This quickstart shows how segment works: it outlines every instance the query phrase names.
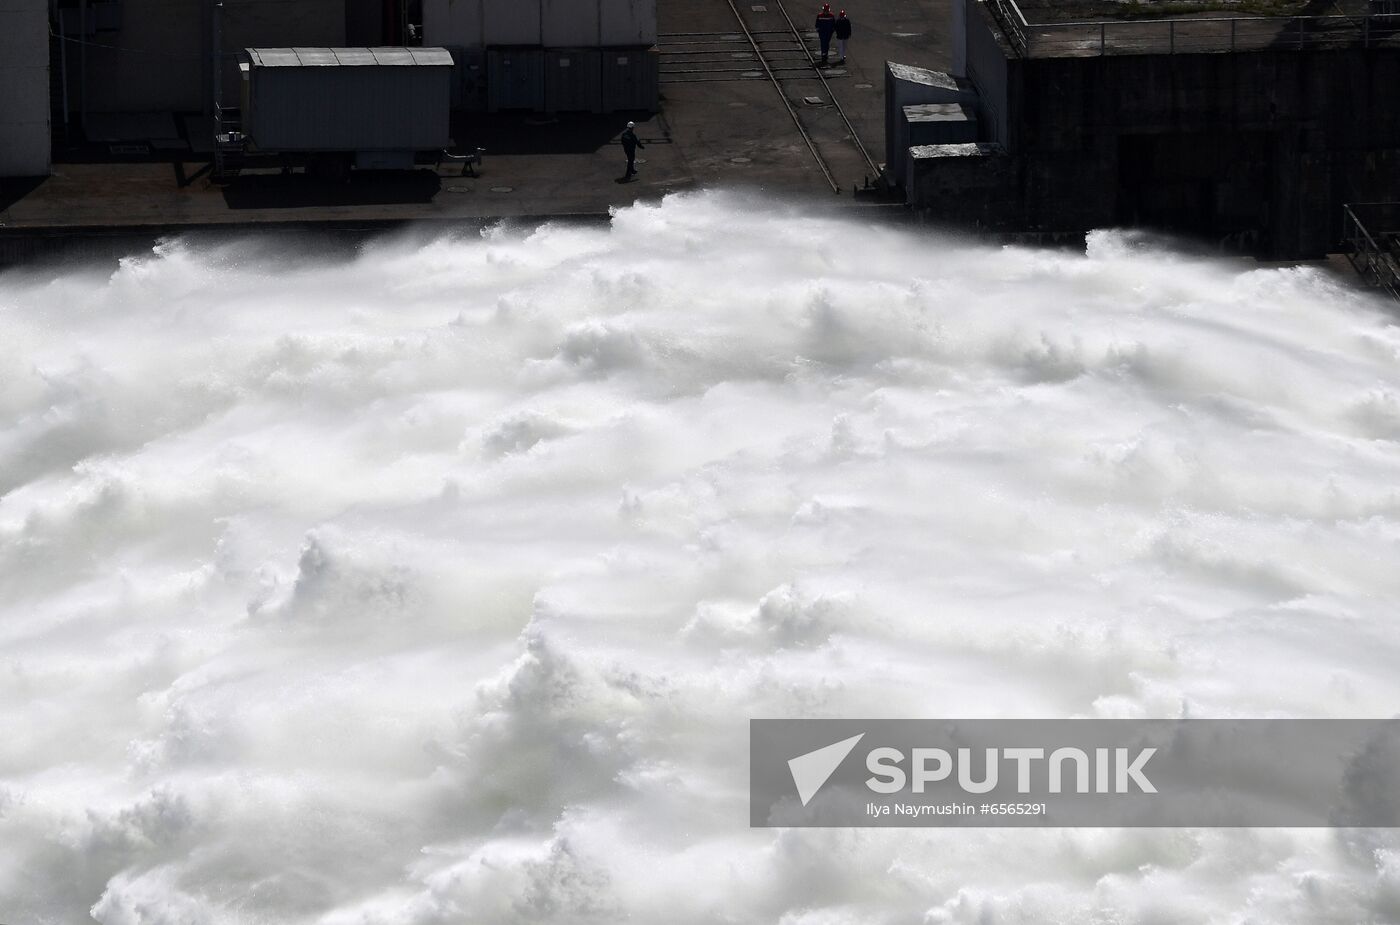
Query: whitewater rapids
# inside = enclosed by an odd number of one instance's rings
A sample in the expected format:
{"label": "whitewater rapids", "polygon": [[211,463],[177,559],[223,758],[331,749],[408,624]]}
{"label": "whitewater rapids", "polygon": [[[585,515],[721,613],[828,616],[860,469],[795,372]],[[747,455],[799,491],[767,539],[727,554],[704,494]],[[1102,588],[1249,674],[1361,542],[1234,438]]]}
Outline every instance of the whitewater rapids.
{"label": "whitewater rapids", "polygon": [[1383,304],[1314,269],[1261,269],[1172,253],[1126,233],[1095,232],[1085,254],[992,248],[711,192],[623,209],[608,227],[559,227],[378,243],[352,258],[293,252],[284,238],[206,246],[170,242],[113,270],[13,271],[0,278],[0,920],[15,925],[96,920],[107,925],[570,923],[894,924],[1400,922],[1400,835],[1372,830],[752,830],[747,827],[747,719],[783,716],[998,717],[1391,716],[1400,710],[1400,331]]}

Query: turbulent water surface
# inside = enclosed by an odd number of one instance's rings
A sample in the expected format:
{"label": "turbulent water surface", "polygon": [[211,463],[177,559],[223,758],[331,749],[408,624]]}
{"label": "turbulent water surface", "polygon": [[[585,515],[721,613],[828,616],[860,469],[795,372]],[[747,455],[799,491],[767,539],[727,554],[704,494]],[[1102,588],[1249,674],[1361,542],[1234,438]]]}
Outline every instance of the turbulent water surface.
{"label": "turbulent water surface", "polygon": [[609,227],[561,227],[370,247],[356,258],[288,254],[285,239],[214,246],[167,244],[116,269],[10,272],[0,285],[0,921],[20,923],[501,923],[1227,923],[1400,921],[1400,837],[1379,832],[1306,830],[749,830],[746,720],[762,716],[1385,716],[1400,709],[1400,333],[1381,306],[1313,269],[1259,269],[1181,256],[1115,232],[1093,234],[1086,254],[994,249],[714,193],[622,210]]}

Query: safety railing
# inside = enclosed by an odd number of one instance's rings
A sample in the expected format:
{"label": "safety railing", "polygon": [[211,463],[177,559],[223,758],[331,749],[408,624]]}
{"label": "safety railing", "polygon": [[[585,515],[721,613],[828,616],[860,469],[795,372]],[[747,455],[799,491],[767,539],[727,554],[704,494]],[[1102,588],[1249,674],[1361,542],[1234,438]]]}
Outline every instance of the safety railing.
{"label": "safety railing", "polygon": [[1015,0],[986,0],[1011,45],[1024,57],[1050,57],[1134,54],[1225,53],[1260,50],[1387,46],[1400,48],[1400,12],[1311,16],[1213,16],[1046,23],[1029,20]]}
{"label": "safety railing", "polygon": [[1400,203],[1357,203],[1344,205],[1343,233],[1349,259],[1359,275],[1370,285],[1386,290],[1394,298],[1400,301]]}

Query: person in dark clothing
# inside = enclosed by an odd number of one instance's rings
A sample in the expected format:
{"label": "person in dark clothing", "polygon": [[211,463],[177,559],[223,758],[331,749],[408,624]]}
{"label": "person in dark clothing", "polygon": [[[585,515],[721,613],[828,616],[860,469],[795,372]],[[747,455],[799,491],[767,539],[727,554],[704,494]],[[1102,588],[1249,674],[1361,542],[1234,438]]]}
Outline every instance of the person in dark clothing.
{"label": "person in dark clothing", "polygon": [[627,160],[626,172],[623,179],[629,179],[636,175],[635,162],[637,148],[645,148],[644,144],[640,141],[635,133],[635,123],[629,121],[625,130],[620,138]]}
{"label": "person in dark clothing", "polygon": [[834,32],[838,48],[839,64],[845,64],[847,55],[847,45],[852,33],[852,24],[848,18],[845,10],[841,10],[836,18],[834,26]]}
{"label": "person in dark clothing", "polygon": [[816,18],[816,30],[820,41],[821,59],[821,66],[827,67],[830,43],[836,27],[836,19],[831,10],[830,3],[825,3]]}

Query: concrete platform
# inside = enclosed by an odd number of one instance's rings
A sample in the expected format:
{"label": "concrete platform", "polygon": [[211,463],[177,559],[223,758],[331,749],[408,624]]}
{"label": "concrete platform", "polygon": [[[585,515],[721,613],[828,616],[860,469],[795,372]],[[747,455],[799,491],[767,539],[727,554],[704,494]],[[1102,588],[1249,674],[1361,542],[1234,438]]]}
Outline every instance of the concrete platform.
{"label": "concrete platform", "polygon": [[[206,155],[154,151],[138,161],[113,158],[105,145],[61,153],[52,176],[41,181],[0,181],[0,235],[87,229],[207,227],[277,223],[374,223],[607,214],[610,208],[680,190],[719,186],[742,186],[772,193],[819,196],[825,204],[856,204],[852,193],[871,173],[827,95],[839,101],[872,159],[884,161],[883,65],[886,59],[944,69],[949,65],[950,0],[870,0],[847,7],[855,28],[848,63],[824,85],[803,71],[783,72],[787,98],[821,97],[820,104],[802,106],[800,115],[843,191],[835,196],[770,80],[734,75],[734,79],[664,82],[662,112],[648,118],[635,117],[643,144],[638,179],[622,184],[624,160],[617,138],[628,117],[561,114],[556,120],[521,114],[472,115],[453,131],[460,143],[487,148],[485,163],[473,179],[451,162],[406,173],[356,174],[346,186],[326,186],[301,175],[282,176],[276,171],[248,171],[228,183],[211,181]],[[659,0],[658,17],[660,33],[736,34],[741,30],[729,0]],[[767,0],[765,12],[753,11],[754,2],[735,3],[752,28],[782,29],[777,0]],[[819,4],[786,0],[788,14],[803,32],[809,32]],[[197,125],[198,119],[176,118],[177,125]]]}

